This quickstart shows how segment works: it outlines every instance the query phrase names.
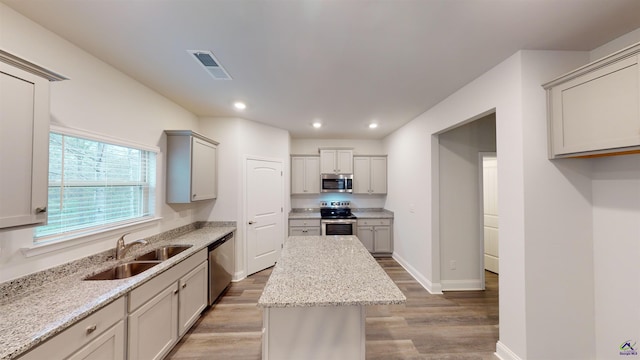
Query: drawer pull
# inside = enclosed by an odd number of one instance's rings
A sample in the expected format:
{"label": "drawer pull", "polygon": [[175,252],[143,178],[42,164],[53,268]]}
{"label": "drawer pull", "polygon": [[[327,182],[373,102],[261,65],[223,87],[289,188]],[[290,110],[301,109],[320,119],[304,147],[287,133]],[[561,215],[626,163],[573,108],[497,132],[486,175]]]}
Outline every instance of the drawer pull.
{"label": "drawer pull", "polygon": [[47,207],[45,206],[43,207],[37,207],[35,210],[36,214],[37,212],[38,214],[47,212]]}
{"label": "drawer pull", "polygon": [[97,328],[97,325],[95,324],[92,325],[87,327],[86,330],[86,334],[89,335],[94,332]]}

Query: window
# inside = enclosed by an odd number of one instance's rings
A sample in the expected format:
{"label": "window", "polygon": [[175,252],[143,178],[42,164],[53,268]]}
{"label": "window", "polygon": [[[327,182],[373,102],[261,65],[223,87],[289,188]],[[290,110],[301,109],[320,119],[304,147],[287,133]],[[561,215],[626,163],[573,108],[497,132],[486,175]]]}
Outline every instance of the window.
{"label": "window", "polygon": [[35,243],[42,243],[69,237],[97,232],[117,226],[153,218],[155,205],[155,164],[156,152],[98,140],[95,136],[77,136],[75,132],[51,130],[49,144],[48,224],[35,229]]}

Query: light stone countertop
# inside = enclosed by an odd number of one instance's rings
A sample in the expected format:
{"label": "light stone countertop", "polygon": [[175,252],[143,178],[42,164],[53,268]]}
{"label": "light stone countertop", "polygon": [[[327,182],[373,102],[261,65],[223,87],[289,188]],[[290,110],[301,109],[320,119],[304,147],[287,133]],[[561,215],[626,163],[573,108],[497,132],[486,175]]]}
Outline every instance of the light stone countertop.
{"label": "light stone countertop", "polygon": [[[13,359],[100,309],[159,274],[172,267],[237,228],[229,226],[216,226],[202,228],[171,239],[158,240],[147,245],[134,247],[127,255],[126,259],[117,261],[112,259],[98,263],[77,262],[77,267],[60,278],[47,278],[43,285],[35,286],[20,284],[19,288],[10,289],[11,284],[2,288],[2,292],[19,292],[17,296],[9,297],[5,296],[0,303],[0,359]],[[169,245],[188,244],[193,246],[187,250],[134,277],[120,280],[82,281],[83,278],[122,262],[128,261],[154,248]]]}
{"label": "light stone countertop", "polygon": [[402,304],[406,302],[405,296],[355,236],[291,236],[285,242],[281,255],[270,277],[258,302],[259,306],[268,308],[327,306]]}

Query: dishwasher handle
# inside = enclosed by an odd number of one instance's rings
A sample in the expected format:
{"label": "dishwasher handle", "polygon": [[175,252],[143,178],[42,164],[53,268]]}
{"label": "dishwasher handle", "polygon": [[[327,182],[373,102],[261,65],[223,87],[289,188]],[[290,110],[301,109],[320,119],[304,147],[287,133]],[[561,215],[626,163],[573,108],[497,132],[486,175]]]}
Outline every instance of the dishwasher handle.
{"label": "dishwasher handle", "polygon": [[217,240],[208,246],[208,251],[211,251],[215,249],[226,242],[233,238],[233,232],[230,233]]}

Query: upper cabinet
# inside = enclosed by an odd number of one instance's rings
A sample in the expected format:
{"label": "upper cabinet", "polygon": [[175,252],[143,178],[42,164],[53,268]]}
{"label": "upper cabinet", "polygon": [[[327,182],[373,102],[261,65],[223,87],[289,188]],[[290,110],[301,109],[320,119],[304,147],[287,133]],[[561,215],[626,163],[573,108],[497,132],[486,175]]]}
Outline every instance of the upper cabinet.
{"label": "upper cabinet", "polygon": [[639,64],[640,44],[637,44],[573,71],[543,85],[547,92],[549,139],[549,158],[575,157],[622,154],[640,152],[640,68]]}
{"label": "upper cabinet", "polygon": [[204,136],[189,130],[166,130],[167,138],[166,203],[187,203],[202,200],[217,198],[217,147],[218,143]]}
{"label": "upper cabinet", "polygon": [[353,149],[320,149],[321,174],[353,174]]}
{"label": "upper cabinet", "polygon": [[42,225],[47,223],[49,124],[50,120],[49,99],[49,81],[65,80],[66,78],[0,50],[0,154],[2,154],[0,162],[0,222],[0,228],[15,228]]}
{"label": "upper cabinet", "polygon": [[320,194],[320,157],[316,156],[291,156],[291,194]]}
{"label": "upper cabinet", "polygon": [[387,194],[387,156],[354,156],[353,161],[353,194]]}

